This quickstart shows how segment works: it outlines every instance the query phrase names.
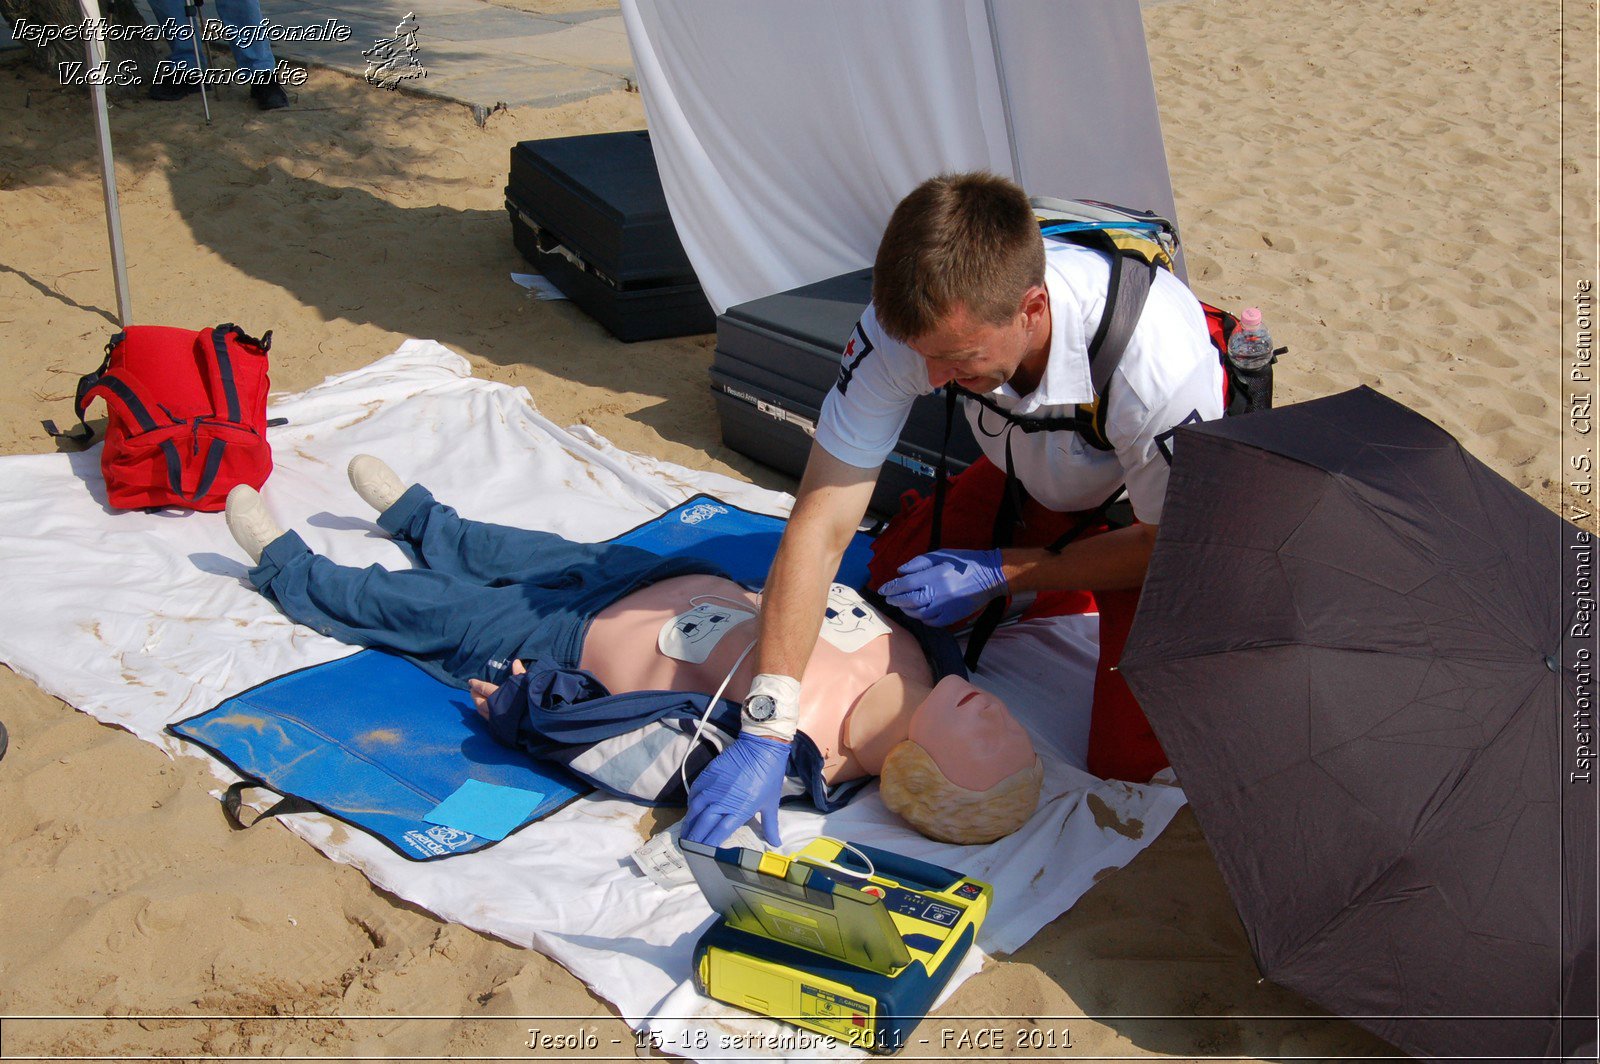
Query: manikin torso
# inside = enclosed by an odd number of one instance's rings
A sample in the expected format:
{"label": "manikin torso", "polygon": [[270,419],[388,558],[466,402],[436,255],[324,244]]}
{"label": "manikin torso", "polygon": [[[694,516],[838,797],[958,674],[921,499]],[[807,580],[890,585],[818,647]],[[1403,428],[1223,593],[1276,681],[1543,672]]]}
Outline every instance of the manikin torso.
{"label": "manikin torso", "polygon": [[[756,635],[759,596],[728,580],[703,574],[666,579],[627,596],[595,615],[586,635],[580,665],[614,692],[649,690],[715,691]],[[891,626],[850,651],[820,637],[803,675],[799,725],[825,757],[824,778],[831,784],[879,772],[889,749],[909,735],[911,718],[932,685],[932,672],[915,637],[898,626]],[[663,626],[699,603],[732,617],[736,623],[715,634],[716,641],[702,663],[674,660],[657,647]],[[745,657],[722,696],[739,703],[744,698],[755,672],[754,654]],[[846,622],[841,643],[861,642],[861,636],[852,637]],[[751,615],[744,620],[731,610]]]}

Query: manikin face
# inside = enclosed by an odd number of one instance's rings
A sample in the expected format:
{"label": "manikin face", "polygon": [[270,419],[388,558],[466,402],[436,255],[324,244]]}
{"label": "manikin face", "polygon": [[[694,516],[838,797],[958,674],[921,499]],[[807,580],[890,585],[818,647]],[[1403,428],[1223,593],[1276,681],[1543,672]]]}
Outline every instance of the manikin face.
{"label": "manikin face", "polygon": [[925,361],[931,385],[936,388],[953,381],[969,391],[980,394],[991,392],[1011,379],[1028,356],[1042,316],[1048,308],[1048,296],[1043,286],[1033,286],[1024,296],[1018,312],[1005,324],[992,324],[972,313],[963,305],[958,305],[931,331],[910,341],[909,346]]}
{"label": "manikin face", "polygon": [[938,684],[912,715],[908,738],[890,750],[880,775],[880,793],[886,806],[928,838],[963,844],[985,844],[1020,829],[1036,811],[1044,771],[1025,732],[1000,700],[964,681],[950,676]]}
{"label": "manikin face", "polygon": [[941,681],[912,715],[908,738],[922,747],[951,782],[972,791],[983,791],[1035,763],[1036,755],[1026,732],[998,698],[953,675]]}

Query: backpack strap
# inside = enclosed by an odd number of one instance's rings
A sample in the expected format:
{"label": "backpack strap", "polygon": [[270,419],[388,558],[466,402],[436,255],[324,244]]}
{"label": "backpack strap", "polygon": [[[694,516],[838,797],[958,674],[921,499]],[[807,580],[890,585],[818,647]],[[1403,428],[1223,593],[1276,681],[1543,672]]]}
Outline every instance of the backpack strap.
{"label": "backpack strap", "polygon": [[218,325],[211,330],[208,337],[203,336],[198,345],[204,354],[205,378],[213,409],[220,418],[236,423],[242,421],[242,410],[228,340],[231,334],[244,335],[235,324],[227,323]]}
{"label": "backpack strap", "polygon": [[1105,308],[1095,335],[1088,346],[1091,378],[1096,404],[1102,404],[1111,384],[1112,375],[1118,367],[1143,311],[1158,267],[1134,252],[1119,249],[1113,257]]}
{"label": "backpack strap", "polygon": [[[1023,500],[1023,487],[1015,473],[1012,455],[1010,432],[1005,437],[1005,481],[993,525],[991,538],[993,547],[1003,549],[1012,545],[1016,529],[1021,519]],[[1003,619],[1011,597],[1007,594],[990,600],[974,623],[969,637],[964,662],[969,672],[976,671],[984,647]]]}
{"label": "backpack strap", "polygon": [[938,550],[942,544],[942,518],[948,485],[948,450],[953,427],[957,403],[957,387],[952,381],[945,386],[945,412],[944,429],[935,476],[933,509],[930,527],[929,551]]}
{"label": "backpack strap", "polygon": [[[957,394],[1000,416],[1010,427],[1029,433],[1048,431],[1076,431],[1087,445],[1106,452],[1114,449],[1105,431],[1110,384],[1142,315],[1158,266],[1136,252],[1117,247],[1105,233],[1098,232],[1085,243],[1110,256],[1110,272],[1105,307],[1087,352],[1094,396],[1090,403],[1079,405],[1073,415],[1041,418],[1017,416],[988,397],[967,390],[952,382],[946,384],[946,423],[935,486],[930,550],[938,549],[947,475],[947,454]],[[1008,431],[1006,439],[1006,481],[994,525],[993,546],[1000,549],[1010,546],[1021,511],[1021,483],[1015,474]],[[975,672],[982,650],[1004,616],[1008,597],[991,600],[975,623],[967,645],[966,666]],[[1114,493],[1047,549],[1056,553],[1102,517],[1125,489],[1120,485]]]}
{"label": "backpack strap", "polygon": [[183,464],[175,442],[170,439],[160,444],[167,466],[169,484],[176,495],[192,503],[197,503],[210,489],[217,475],[227,448],[227,441],[214,437],[208,444],[206,456],[196,488],[192,493],[184,491],[182,484]]}
{"label": "backpack strap", "polygon": [[[78,398],[78,415],[81,421],[88,406],[96,398],[103,398],[109,406],[116,406],[144,432],[152,431],[163,426],[156,419],[153,413],[140,397],[139,392],[143,390],[139,380],[125,370],[101,372],[93,383]],[[167,424],[174,423],[169,417]]]}
{"label": "backpack strap", "polygon": [[206,387],[214,410],[219,418],[235,423],[243,423],[244,417],[232,352],[229,345],[230,338],[238,343],[258,348],[263,355],[270,350],[272,332],[268,330],[260,340],[250,336],[232,322],[216,325],[208,334],[202,333],[197,343],[203,358]]}
{"label": "backpack strap", "polygon": [[1106,499],[1092,510],[1083,514],[1073,526],[1045,548],[1050,554],[1058,554],[1070,543],[1078,538],[1091,527],[1103,519],[1114,504],[1122,497],[1126,490],[1124,485],[1119,485]]}
{"label": "backpack strap", "polygon": [[119,331],[107,342],[102,362],[98,368],[82,376],[77,383],[74,398],[74,412],[80,424],[73,430],[61,431],[52,420],[46,419],[41,423],[48,436],[68,439],[86,448],[93,440],[94,432],[87,424],[84,416],[92,399],[90,393],[109,370],[113,350],[126,339],[126,331]]}
{"label": "backpack strap", "polygon": [[[84,396],[85,405],[98,397],[117,407],[136,424],[141,432],[150,432],[162,427],[184,423],[168,414],[165,423],[158,420],[140,396],[143,387],[136,377],[124,370],[104,372]],[[224,439],[214,438],[209,443],[197,485],[192,493],[183,488],[184,465],[176,441],[170,439],[161,442],[159,446],[165,461],[169,485],[174,495],[195,503],[209,491],[220,469],[228,445]]]}
{"label": "backpack strap", "polygon": [[1028,434],[1051,431],[1083,431],[1086,420],[1079,414],[1045,417],[1020,416],[1012,413],[987,396],[972,392],[952,382],[944,387],[967,400],[976,403],[985,410],[996,414],[1013,427]]}

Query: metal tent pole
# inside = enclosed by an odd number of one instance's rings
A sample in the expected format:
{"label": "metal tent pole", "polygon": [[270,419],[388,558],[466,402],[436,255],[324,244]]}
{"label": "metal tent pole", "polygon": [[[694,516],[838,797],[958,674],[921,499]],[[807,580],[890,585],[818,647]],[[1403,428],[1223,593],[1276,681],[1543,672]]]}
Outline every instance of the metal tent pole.
{"label": "metal tent pole", "polygon": [[1019,152],[1012,111],[1011,100],[1005,72],[998,29],[997,16],[994,0],[984,0],[985,13],[987,17],[993,54],[1012,165],[1012,179],[1019,184],[1023,183]]}
{"label": "metal tent pole", "polygon": [[[120,323],[125,327],[132,323],[132,315],[113,158],[105,87],[97,76],[91,76],[90,89],[101,160],[107,225],[112,257]],[[92,75],[107,67],[104,44],[93,32],[85,35],[88,67]],[[78,0],[86,20],[99,20],[101,16],[98,0]]]}

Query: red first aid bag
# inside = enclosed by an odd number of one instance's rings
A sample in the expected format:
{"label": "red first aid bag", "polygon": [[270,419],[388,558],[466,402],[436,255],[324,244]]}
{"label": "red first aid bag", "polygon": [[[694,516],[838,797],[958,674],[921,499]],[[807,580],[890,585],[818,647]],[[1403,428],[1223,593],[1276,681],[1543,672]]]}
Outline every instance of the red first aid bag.
{"label": "red first aid bag", "polygon": [[[157,326],[130,326],[110,340],[102,367],[80,379],[74,407],[80,422],[96,397],[105,401],[109,416],[101,462],[110,507],[126,510],[175,506],[204,511],[222,511],[229,490],[241,483],[260,489],[272,470],[271,450],[266,437],[267,368],[271,331],[258,341],[230,323],[199,331]],[[49,422],[46,429],[59,436]]]}

